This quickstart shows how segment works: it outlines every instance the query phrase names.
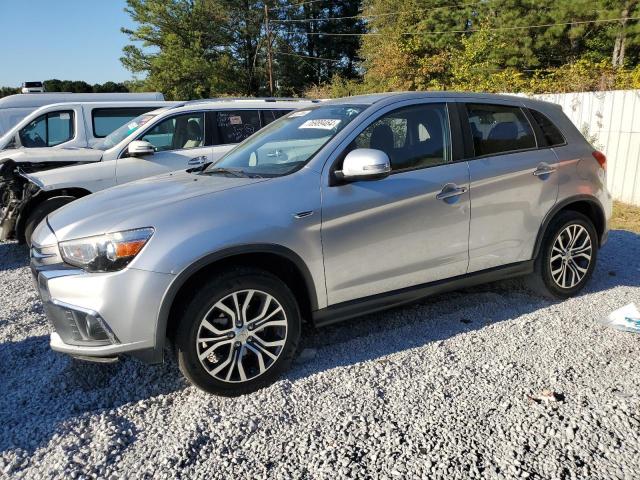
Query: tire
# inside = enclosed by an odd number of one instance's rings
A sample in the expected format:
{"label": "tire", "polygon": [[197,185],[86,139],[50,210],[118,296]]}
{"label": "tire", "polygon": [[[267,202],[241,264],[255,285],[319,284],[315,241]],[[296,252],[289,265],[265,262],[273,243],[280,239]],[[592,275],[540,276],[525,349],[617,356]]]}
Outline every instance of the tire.
{"label": "tire", "polygon": [[[290,289],[279,279],[266,271],[246,268],[236,268],[215,276],[196,293],[184,309],[175,332],[175,352],[180,370],[187,379],[197,387],[207,392],[223,396],[235,396],[250,393],[270,384],[289,368],[296,352],[300,336],[301,320],[298,304]],[[234,324],[238,311],[243,319],[242,324]]]}
{"label": "tire", "polygon": [[[589,280],[595,267],[598,253],[598,237],[594,226],[590,219],[581,213],[572,211],[563,211],[553,219],[544,235],[539,254],[535,261],[534,273],[528,277],[527,283],[530,288],[548,298],[563,299],[573,296],[582,289]],[[561,246],[568,247],[572,239],[571,232],[575,238],[575,245],[570,249],[574,254],[565,255]],[[584,246],[587,241],[590,248]]]}
{"label": "tire", "polygon": [[58,197],[55,197],[48,199],[41,203],[31,212],[26,221],[24,228],[24,239],[27,245],[31,248],[31,239],[33,232],[40,222],[41,222],[51,213],[76,199],[75,197],[67,196],[62,196]]}

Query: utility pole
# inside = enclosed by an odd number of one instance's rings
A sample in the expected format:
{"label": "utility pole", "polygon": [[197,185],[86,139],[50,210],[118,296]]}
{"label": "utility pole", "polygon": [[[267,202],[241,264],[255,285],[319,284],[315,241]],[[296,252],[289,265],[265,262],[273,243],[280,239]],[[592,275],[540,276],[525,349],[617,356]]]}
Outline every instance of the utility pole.
{"label": "utility pole", "polygon": [[272,61],[272,44],[271,33],[270,29],[268,7],[266,0],[264,4],[265,18],[265,28],[267,39],[267,55],[268,67],[269,87],[270,95],[273,96],[274,92],[273,78]]}

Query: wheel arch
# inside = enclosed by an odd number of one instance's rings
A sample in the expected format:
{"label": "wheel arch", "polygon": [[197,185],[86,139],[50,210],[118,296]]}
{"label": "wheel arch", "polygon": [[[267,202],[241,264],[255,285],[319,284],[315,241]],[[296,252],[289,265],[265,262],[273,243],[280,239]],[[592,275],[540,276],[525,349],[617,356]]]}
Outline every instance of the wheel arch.
{"label": "wheel arch", "polygon": [[44,202],[53,198],[62,197],[72,197],[76,199],[86,196],[93,193],[83,188],[62,188],[49,191],[39,190],[36,194],[29,198],[27,202],[23,205],[17,218],[15,228],[15,233],[17,240],[21,243],[25,243],[25,228],[28,218],[35,208]]}
{"label": "wheel arch", "polygon": [[177,320],[181,310],[192,295],[192,287],[214,274],[218,269],[240,266],[249,266],[263,269],[277,276],[291,289],[299,304],[303,320],[312,321],[311,312],[318,309],[318,303],[314,280],[304,261],[294,252],[288,248],[274,244],[256,244],[232,247],[204,256],[179,273],[170,286],[164,296],[159,310],[155,338],[156,351],[158,355],[162,355],[166,338],[171,337],[177,325]]}
{"label": "wheel arch", "polygon": [[577,195],[565,199],[555,205],[547,214],[539,230],[534,247],[533,258],[537,258],[539,254],[544,236],[552,220],[560,213],[566,211],[575,211],[581,213],[589,218],[593,223],[598,236],[598,247],[603,246],[607,225],[605,211],[602,205],[598,199],[592,196],[586,195]]}

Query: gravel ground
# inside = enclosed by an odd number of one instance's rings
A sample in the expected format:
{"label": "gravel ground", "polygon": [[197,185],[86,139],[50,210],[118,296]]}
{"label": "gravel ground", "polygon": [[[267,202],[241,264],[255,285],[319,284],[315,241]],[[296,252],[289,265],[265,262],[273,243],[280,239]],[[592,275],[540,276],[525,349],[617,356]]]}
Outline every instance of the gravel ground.
{"label": "gravel ground", "polygon": [[[640,303],[640,235],[615,230],[602,252],[595,275],[583,296],[562,302],[549,302],[505,282],[434,297],[419,304],[373,315],[305,335],[303,355],[286,377],[269,388],[234,400],[209,396],[184,383],[174,363],[149,367],[129,358],[115,365],[101,366],[77,362],[49,350],[47,325],[26,268],[26,250],[14,244],[0,244],[0,477],[131,478],[540,478],[640,478],[640,336],[604,328],[596,321],[629,302]],[[547,388],[557,393],[556,401],[537,402],[531,399]]]}

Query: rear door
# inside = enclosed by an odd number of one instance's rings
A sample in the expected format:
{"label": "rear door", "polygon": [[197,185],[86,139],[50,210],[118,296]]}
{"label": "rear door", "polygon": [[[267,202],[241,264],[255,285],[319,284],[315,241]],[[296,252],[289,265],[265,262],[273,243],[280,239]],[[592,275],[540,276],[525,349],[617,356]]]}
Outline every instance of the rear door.
{"label": "rear door", "polygon": [[467,139],[467,155],[469,162],[471,201],[471,215],[469,245],[469,272],[485,269],[531,259],[535,240],[545,215],[555,203],[558,194],[559,176],[556,171],[557,159],[553,151],[542,144],[535,134],[536,129],[530,120],[530,115],[525,109],[513,104],[463,103],[460,110]]}
{"label": "rear door", "polygon": [[223,110],[210,112],[211,124],[213,125],[212,132],[212,160],[215,161],[236,145],[244,140],[259,130],[262,126],[261,114],[260,110],[254,109],[244,109],[242,110]]}
{"label": "rear door", "polygon": [[147,177],[176,170],[184,170],[212,161],[214,148],[205,141],[206,135],[206,117],[204,111],[198,111],[179,114],[163,118],[136,139],[150,142],[155,148],[154,154],[141,157],[125,157],[117,160],[117,183],[120,184]]}

